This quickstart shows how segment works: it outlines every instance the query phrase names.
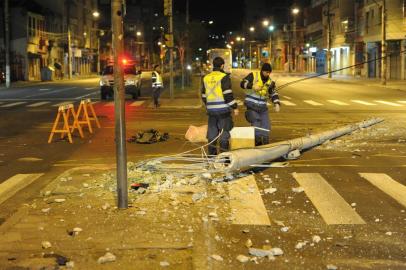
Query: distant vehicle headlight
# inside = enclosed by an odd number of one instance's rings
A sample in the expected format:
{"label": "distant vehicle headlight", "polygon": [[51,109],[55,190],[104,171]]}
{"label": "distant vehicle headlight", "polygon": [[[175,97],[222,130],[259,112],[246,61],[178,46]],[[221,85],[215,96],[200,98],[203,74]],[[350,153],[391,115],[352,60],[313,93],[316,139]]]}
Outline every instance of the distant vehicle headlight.
{"label": "distant vehicle headlight", "polygon": [[108,86],[109,85],[108,80],[100,80],[100,86]]}
{"label": "distant vehicle headlight", "polygon": [[126,80],[125,83],[125,85],[135,85],[136,83],[136,81],[134,80]]}

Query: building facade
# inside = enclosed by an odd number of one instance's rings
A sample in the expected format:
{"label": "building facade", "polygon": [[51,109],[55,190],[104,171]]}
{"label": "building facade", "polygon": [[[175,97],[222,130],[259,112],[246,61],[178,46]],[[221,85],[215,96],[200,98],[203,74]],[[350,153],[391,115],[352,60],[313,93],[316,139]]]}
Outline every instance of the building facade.
{"label": "building facade", "polygon": [[68,33],[70,31],[72,56],[72,75],[88,75],[96,71],[98,55],[97,49],[98,45],[97,21],[95,21],[92,14],[97,8],[97,1],[91,0],[16,0],[10,2],[10,32],[11,72],[12,80],[46,80],[50,78],[44,74],[45,69],[56,78],[68,77]]}

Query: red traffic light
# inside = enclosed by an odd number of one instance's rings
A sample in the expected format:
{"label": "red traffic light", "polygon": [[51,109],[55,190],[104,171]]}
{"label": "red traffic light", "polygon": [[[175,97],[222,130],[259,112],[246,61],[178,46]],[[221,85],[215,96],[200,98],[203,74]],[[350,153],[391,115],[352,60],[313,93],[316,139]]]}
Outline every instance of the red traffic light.
{"label": "red traffic light", "polygon": [[128,60],[124,58],[123,60],[122,58],[122,63],[123,65],[127,65],[128,64]]}

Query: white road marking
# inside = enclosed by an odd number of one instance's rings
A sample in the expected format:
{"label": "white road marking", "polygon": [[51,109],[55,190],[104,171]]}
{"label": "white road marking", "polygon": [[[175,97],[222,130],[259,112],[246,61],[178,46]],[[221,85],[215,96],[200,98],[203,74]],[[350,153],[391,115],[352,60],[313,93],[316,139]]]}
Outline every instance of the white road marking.
{"label": "white road marking", "polygon": [[232,212],[233,220],[233,224],[248,225],[270,225],[270,220],[268,216],[267,211],[264,204],[261,196],[258,189],[254,176],[248,176],[229,183],[229,187],[230,207]]}
{"label": "white road marking", "polygon": [[44,174],[40,173],[38,174],[17,174],[0,184],[0,204],[16,194],[16,193],[32,183]]}
{"label": "white road marking", "polygon": [[401,105],[396,103],[390,102],[379,100],[375,100],[375,102],[380,103],[386,105],[398,107],[403,106]]}
{"label": "white road marking", "polygon": [[352,102],[368,106],[374,106],[378,104],[376,104],[360,100],[351,100],[351,102]]}
{"label": "white road marking", "polygon": [[283,98],[290,100],[293,99],[291,97],[287,96],[283,96]]}
{"label": "white road marking", "polygon": [[3,105],[0,107],[7,108],[8,108],[20,105],[27,103],[28,102],[13,102],[15,103],[11,103]]}
{"label": "white road marking", "polygon": [[398,182],[394,180],[389,176],[385,174],[373,173],[360,173],[361,178],[362,177],[381,190],[394,199],[399,203],[405,207],[406,207],[406,186],[401,184]]}
{"label": "white road marking", "polygon": [[38,90],[41,91],[48,91],[53,89],[47,88],[42,88]]}
{"label": "white road marking", "polygon": [[328,225],[341,224],[365,224],[365,222],[356,212],[337,192],[319,173],[293,173],[293,176],[303,189],[307,195]]}
{"label": "white road marking", "polygon": [[281,101],[279,102],[286,106],[297,106],[295,103],[288,101],[279,100]]}
{"label": "white road marking", "polygon": [[97,90],[96,92],[92,92],[92,93],[81,96],[74,98],[78,100],[89,96],[94,95],[99,93]]}
{"label": "white road marking", "polygon": [[38,103],[34,103],[26,106],[27,107],[37,107],[42,106],[51,102],[36,102]]}
{"label": "white road marking", "polygon": [[42,93],[38,94],[33,94],[28,96],[22,97],[24,98],[28,98],[41,96],[50,94],[57,93],[64,91],[71,90],[76,88],[78,87],[70,87],[68,88],[56,89],[55,91]]}
{"label": "white road marking", "polygon": [[406,104],[406,101],[396,101],[399,103]]}
{"label": "white road marking", "polygon": [[93,90],[98,88],[96,87],[87,87],[89,88],[85,88],[85,90]]}
{"label": "white road marking", "polygon": [[75,102],[71,101],[66,101],[64,102],[63,102],[52,105],[52,107],[57,107],[62,106],[73,103]]}
{"label": "white road marking", "polygon": [[137,107],[142,105],[146,102],[144,101],[136,101],[132,103],[131,102],[130,106],[135,107]]}
{"label": "white road marking", "polygon": [[350,104],[336,100],[326,100],[329,102],[336,105],[343,106],[347,106]]}
{"label": "white road marking", "polygon": [[304,102],[309,104],[313,106],[323,106],[324,104],[319,103],[312,100],[304,100]]}

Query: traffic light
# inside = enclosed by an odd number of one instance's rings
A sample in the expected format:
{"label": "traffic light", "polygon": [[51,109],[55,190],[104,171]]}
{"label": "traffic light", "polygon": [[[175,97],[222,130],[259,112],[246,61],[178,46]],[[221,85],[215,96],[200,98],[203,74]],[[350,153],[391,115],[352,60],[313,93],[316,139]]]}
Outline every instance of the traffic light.
{"label": "traffic light", "polygon": [[172,14],[172,0],[163,0],[164,2],[164,15],[167,16],[171,16]]}

